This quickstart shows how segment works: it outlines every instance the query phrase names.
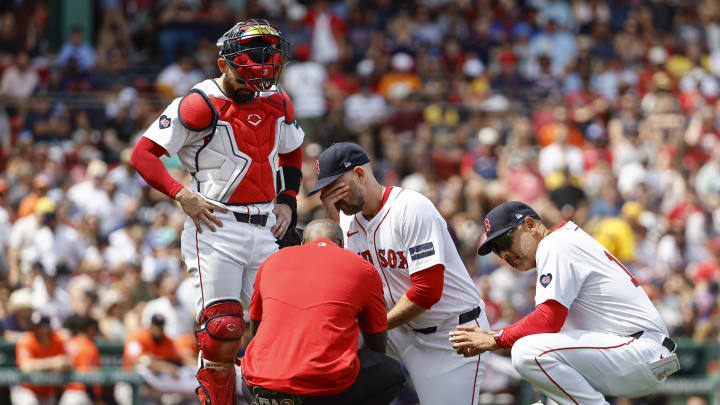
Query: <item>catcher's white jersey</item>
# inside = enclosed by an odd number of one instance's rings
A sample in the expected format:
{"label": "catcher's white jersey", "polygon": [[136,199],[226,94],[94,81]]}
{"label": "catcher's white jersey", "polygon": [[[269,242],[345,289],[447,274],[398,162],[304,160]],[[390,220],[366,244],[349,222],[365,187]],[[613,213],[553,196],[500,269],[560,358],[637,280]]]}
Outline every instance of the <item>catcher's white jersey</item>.
{"label": "catcher's white jersey", "polygon": [[[439,301],[417,318],[388,332],[390,354],[400,358],[408,369],[422,405],[460,405],[477,403],[485,363],[478,357],[463,357],[455,352],[448,340],[448,331],[455,330],[459,322],[459,315],[480,306],[481,312],[477,318],[464,322],[463,325],[489,329],[484,305],[456,249],[445,222],[430,200],[414,191],[393,187],[386,190],[384,202],[378,214],[369,221],[360,214],[355,215],[345,227],[347,248],[356,252],[375,266],[382,279],[386,305],[389,310],[407,292],[411,285],[410,275],[438,264],[445,265],[443,294]],[[424,333],[415,329],[432,328]],[[346,225],[345,220],[341,220],[341,225]]]}
{"label": "catcher's white jersey", "polygon": [[438,264],[445,265],[443,294],[440,300],[427,311],[410,323],[411,328],[418,329],[436,325],[479,305],[484,313],[484,304],[456,249],[448,230],[447,224],[430,200],[414,191],[392,186],[389,197],[375,217],[368,221],[360,213],[354,216],[346,233],[347,241],[347,248],[356,252],[376,267],[383,281],[386,305],[389,310],[407,292],[411,285],[410,275]]}
{"label": "catcher's white jersey", "polygon": [[566,328],[604,332],[625,336],[641,331],[653,331],[668,336],[667,329],[660,315],[637,281],[632,277],[631,273],[598,242],[572,222],[568,222],[552,232],[539,243],[536,255],[538,273],[535,302],[536,306],[552,298],[569,309]]}
{"label": "catcher's white jersey", "polygon": [[[269,214],[273,207],[272,202],[264,203],[236,205],[224,204],[242,181],[247,174],[249,163],[252,159],[251,153],[239,147],[237,141],[232,124],[220,118],[216,125],[203,130],[193,131],[184,126],[178,116],[179,106],[182,98],[176,98],[163,112],[156,122],[147,129],[143,135],[163,147],[170,156],[177,154],[186,170],[194,175],[190,189],[216,204],[236,212],[256,214]],[[241,118],[251,125],[247,128],[260,128],[264,119],[276,119],[274,146],[269,155],[257,157],[263,159],[269,159],[273,170],[271,175],[276,176],[275,171],[278,167],[278,154],[291,152],[302,144],[304,134],[301,128],[285,121],[284,117],[274,117],[257,110],[249,110],[248,116]],[[209,98],[227,99],[215,80],[207,79],[192,87],[202,91]],[[198,187],[198,182],[203,183],[203,187]],[[273,176],[272,185],[277,180]],[[214,132],[214,137],[207,137]],[[260,98],[266,93],[261,93]]]}

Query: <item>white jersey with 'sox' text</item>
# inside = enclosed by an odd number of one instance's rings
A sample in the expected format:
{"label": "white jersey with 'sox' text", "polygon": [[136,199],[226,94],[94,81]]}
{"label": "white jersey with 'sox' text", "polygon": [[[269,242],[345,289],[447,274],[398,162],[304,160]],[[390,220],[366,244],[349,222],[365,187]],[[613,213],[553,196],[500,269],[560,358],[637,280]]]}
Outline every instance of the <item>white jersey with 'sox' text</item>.
{"label": "white jersey with 'sox' text", "polygon": [[[164,148],[169,156],[177,154],[186,171],[193,173],[196,169],[195,158],[205,143],[204,138],[212,133],[213,127],[200,131],[190,130],[183,126],[178,118],[179,105],[183,97],[179,97],[173,100],[156,121],[146,130],[143,136],[151,140]],[[281,119],[275,129],[275,148],[269,157],[272,161],[273,170],[278,168],[278,154],[288,153],[294,150],[302,144],[304,136],[303,131]],[[238,206],[226,205],[218,201],[211,200],[203,196],[207,200],[231,210],[243,213],[250,212],[249,207],[252,207],[251,214],[260,213],[265,214],[271,211],[274,207],[273,203],[260,203],[249,206]],[[201,90],[209,97],[228,99],[214,79],[208,79],[196,84],[193,88]],[[229,141],[233,143],[232,147],[235,154],[245,155],[238,150],[234,136],[228,136]],[[223,121],[219,121],[219,127],[225,128],[231,131],[231,125],[222,125]],[[190,190],[196,192],[196,182],[194,178]],[[245,156],[247,161],[251,158]],[[266,93],[260,93],[261,96]]]}
{"label": "white jersey with 'sox' text", "polygon": [[660,315],[642,288],[632,276],[628,269],[608,252],[602,245],[572,222],[567,222],[540,241],[536,254],[537,268],[538,275],[535,300],[536,306],[552,298],[569,309],[565,328],[611,333],[626,336],[641,331],[657,332],[668,336],[668,331]]}
{"label": "white jersey with 'sox' text", "polygon": [[409,323],[410,327],[417,329],[438,325],[478,306],[485,312],[484,304],[458,253],[447,228],[447,224],[430,200],[415,191],[393,187],[389,197],[378,213],[368,222],[361,213],[355,214],[346,230],[346,247],[354,251],[373,264],[380,274],[383,283],[386,306],[390,309],[407,292],[411,285],[410,275],[438,264],[444,265],[444,285],[441,299],[428,310]]}

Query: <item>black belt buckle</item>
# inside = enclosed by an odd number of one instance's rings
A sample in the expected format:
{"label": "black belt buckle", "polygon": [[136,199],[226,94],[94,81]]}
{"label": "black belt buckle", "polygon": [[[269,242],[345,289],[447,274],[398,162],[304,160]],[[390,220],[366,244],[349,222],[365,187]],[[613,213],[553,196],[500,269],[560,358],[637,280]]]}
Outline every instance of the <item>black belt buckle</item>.
{"label": "black belt buckle", "polygon": [[268,215],[252,215],[233,212],[235,217],[238,222],[247,223],[251,225],[260,226],[266,226]]}

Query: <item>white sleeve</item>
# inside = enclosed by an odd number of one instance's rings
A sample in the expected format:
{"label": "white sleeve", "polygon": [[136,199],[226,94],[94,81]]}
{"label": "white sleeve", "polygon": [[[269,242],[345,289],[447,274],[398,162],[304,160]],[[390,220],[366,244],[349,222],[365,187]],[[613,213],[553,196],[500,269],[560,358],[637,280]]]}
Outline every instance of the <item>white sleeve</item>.
{"label": "white sleeve", "polygon": [[284,120],[280,120],[279,125],[280,125],[278,147],[278,153],[289,153],[301,146],[304,138],[304,132],[295,119],[292,123],[288,123]]}
{"label": "white sleeve", "polygon": [[151,140],[164,148],[167,152],[169,156],[176,154],[190,139],[192,135],[197,134],[197,132],[188,129],[180,123],[178,116],[178,109],[181,98],[176,98],[150,126],[145,132],[143,136]]}
{"label": "white sleeve", "polygon": [[537,262],[537,269],[538,275],[536,286],[535,304],[538,305],[548,300],[555,300],[567,308],[569,308],[578,295],[587,276],[587,272],[580,267],[573,264],[572,251],[573,247],[566,241],[561,241],[562,245],[554,245],[539,251]]}
{"label": "white sleeve", "polygon": [[407,202],[401,222],[402,225],[400,231],[403,249],[407,251],[408,269],[409,275],[436,265],[445,263],[445,253],[444,233],[448,232],[446,223],[433,204],[425,197],[419,194],[410,198],[404,196]]}

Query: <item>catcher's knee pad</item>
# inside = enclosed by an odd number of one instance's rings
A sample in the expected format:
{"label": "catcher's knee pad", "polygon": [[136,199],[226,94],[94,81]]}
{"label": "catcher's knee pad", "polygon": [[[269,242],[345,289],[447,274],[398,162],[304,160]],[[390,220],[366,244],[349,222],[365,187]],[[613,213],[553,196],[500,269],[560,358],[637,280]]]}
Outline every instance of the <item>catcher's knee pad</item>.
{"label": "catcher's knee pad", "polygon": [[241,338],[245,329],[245,324],[242,317],[243,311],[242,303],[235,301],[223,301],[214,303],[209,306],[205,309],[201,318],[202,323],[201,328],[195,332],[199,347],[202,352],[202,358],[214,362],[233,363],[241,345]]}
{"label": "catcher's knee pad", "polygon": [[236,397],[234,361],[241,345],[241,338],[245,329],[245,324],[242,317],[243,310],[242,304],[236,301],[215,302],[205,309],[201,318],[202,324],[201,328],[195,332],[202,356],[200,368],[196,374],[196,378],[200,385],[196,391],[201,405],[236,405]]}

